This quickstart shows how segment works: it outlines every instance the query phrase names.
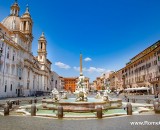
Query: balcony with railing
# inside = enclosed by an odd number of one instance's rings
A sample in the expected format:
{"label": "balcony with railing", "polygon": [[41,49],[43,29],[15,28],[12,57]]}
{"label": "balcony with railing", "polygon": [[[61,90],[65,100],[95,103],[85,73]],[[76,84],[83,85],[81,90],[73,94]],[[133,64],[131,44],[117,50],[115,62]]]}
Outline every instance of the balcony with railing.
{"label": "balcony with railing", "polygon": [[160,81],[160,77],[156,78],[158,77],[156,77],[148,79],[148,82],[152,83],[156,83]]}

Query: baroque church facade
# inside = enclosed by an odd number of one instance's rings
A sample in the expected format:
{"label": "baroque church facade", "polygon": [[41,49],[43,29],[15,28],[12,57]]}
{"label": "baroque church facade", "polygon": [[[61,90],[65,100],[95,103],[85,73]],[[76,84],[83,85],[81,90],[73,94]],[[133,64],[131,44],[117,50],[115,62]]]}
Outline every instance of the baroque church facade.
{"label": "baroque church facade", "polygon": [[32,33],[33,23],[29,10],[27,6],[25,13],[21,16],[19,16],[20,8],[16,0],[13,5],[11,5],[10,11],[10,15],[3,20],[0,24],[0,97],[7,97],[28,96],[35,95],[33,94],[37,91],[50,91],[52,87],[53,82],[52,84],[53,79],[52,78],[51,66],[52,62],[47,59],[47,52],[46,48],[47,42],[44,34],[43,32],[38,41],[38,56],[33,56],[31,48],[32,48],[32,43],[33,37]]}

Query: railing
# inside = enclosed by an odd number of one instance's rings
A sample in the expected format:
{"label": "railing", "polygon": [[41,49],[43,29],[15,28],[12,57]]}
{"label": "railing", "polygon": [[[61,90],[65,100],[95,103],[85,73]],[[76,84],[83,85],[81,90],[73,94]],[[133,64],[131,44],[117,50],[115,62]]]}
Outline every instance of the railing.
{"label": "railing", "polygon": [[136,81],[136,83],[142,83],[146,80],[139,80],[141,81]]}
{"label": "railing", "polygon": [[152,78],[148,79],[148,82],[152,83],[160,81],[159,80],[159,78],[155,77],[156,78]]}

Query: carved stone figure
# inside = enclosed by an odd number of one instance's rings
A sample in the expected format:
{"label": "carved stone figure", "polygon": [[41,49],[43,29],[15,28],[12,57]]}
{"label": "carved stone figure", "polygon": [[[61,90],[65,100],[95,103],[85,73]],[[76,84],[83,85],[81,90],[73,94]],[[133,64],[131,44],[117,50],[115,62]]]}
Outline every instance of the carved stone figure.
{"label": "carved stone figure", "polygon": [[53,100],[55,101],[55,102],[60,100],[60,96],[59,93],[55,87],[52,91]]}

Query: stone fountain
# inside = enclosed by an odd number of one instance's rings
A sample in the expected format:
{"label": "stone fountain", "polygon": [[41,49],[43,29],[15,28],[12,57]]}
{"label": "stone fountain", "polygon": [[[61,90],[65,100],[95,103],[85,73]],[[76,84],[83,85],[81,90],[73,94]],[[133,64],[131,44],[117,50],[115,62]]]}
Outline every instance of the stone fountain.
{"label": "stone fountain", "polygon": [[[97,106],[101,106],[103,110],[108,109],[120,108],[122,105],[122,100],[120,99],[113,99],[108,96],[108,91],[106,90],[102,96],[99,91],[95,97],[95,98],[88,97],[88,90],[86,86],[85,79],[85,77],[82,72],[82,54],[80,54],[80,75],[76,84],[76,89],[74,93],[76,96],[76,98],[67,98],[67,94],[60,96],[59,92],[55,89],[52,91],[53,99],[46,99],[42,100],[42,103],[45,108],[52,109],[58,109],[54,106],[62,106],[64,110],[64,111],[69,112],[85,112],[92,111],[92,112],[96,110]],[[50,107],[49,103],[50,104],[53,104],[54,107]]]}
{"label": "stone fountain", "polygon": [[82,54],[80,54],[80,75],[78,79],[77,86],[75,93],[76,95],[76,102],[82,101],[80,102],[85,101],[86,102],[88,100],[87,95],[87,89],[85,81],[84,83],[85,77],[84,75],[83,77],[82,68]]}
{"label": "stone fountain", "polygon": [[80,76],[77,83],[77,87],[75,92],[76,96],[76,102],[81,101],[87,101],[88,100],[87,96],[87,92],[86,85],[84,82],[85,77],[84,76]]}

